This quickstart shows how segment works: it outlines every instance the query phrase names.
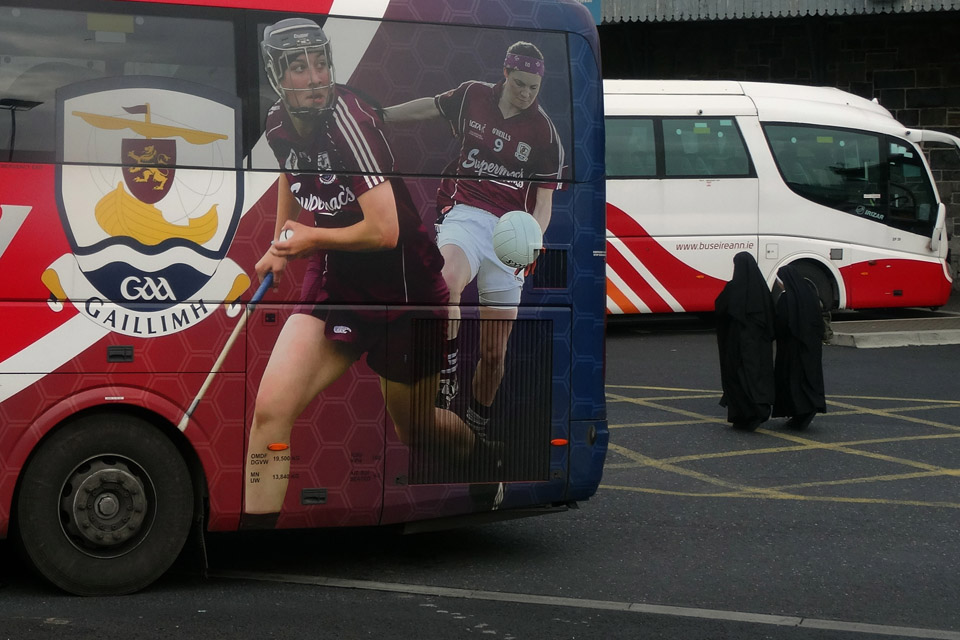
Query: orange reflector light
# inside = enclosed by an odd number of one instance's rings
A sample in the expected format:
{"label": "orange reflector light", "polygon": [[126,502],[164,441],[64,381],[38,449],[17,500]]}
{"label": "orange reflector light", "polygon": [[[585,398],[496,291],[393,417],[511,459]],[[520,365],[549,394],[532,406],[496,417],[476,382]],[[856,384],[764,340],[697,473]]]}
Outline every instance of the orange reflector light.
{"label": "orange reflector light", "polygon": [[289,449],[289,445],[282,443],[273,443],[268,445],[268,450],[273,451],[284,451]]}
{"label": "orange reflector light", "polygon": [[565,446],[569,444],[569,441],[566,439],[560,438],[556,438],[551,440],[551,445],[556,446]]}

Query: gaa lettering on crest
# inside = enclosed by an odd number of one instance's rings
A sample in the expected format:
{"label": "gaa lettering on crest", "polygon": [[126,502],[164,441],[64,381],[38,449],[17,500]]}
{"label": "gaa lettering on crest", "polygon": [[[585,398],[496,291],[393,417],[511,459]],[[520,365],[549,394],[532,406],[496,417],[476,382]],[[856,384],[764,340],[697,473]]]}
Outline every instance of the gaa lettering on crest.
{"label": "gaa lettering on crest", "polygon": [[121,286],[121,295],[127,300],[160,301],[170,300],[175,302],[176,298],[169,284],[166,279],[162,277],[155,281],[150,277],[141,278],[134,276],[130,276],[122,281]]}

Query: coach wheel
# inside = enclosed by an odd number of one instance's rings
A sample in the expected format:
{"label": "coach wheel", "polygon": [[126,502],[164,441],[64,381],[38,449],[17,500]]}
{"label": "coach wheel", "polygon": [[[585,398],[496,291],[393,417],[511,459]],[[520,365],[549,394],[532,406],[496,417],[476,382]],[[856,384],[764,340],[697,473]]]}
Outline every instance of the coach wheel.
{"label": "coach wheel", "polygon": [[152,425],[136,417],[109,414],[87,416],[56,432],[48,441],[44,442],[25,468],[17,503],[18,527],[21,547],[37,570],[55,585],[76,595],[117,595],[138,591],[158,578],[176,559],[189,533],[194,502],[190,473],[174,444]]}
{"label": "coach wheel", "polygon": [[797,262],[794,266],[801,277],[806,280],[812,285],[821,301],[823,312],[827,313],[838,307],[838,300],[830,277],[825,274],[823,270],[816,266],[803,262]]}

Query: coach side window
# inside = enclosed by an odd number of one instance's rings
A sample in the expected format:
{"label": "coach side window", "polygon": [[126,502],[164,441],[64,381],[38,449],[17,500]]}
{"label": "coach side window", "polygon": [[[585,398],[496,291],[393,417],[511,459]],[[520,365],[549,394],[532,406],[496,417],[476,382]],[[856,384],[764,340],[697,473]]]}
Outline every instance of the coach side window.
{"label": "coach side window", "polygon": [[788,187],[800,196],[822,205],[878,221],[886,221],[886,207],[881,191],[880,137],[866,132],[811,126],[768,124],[764,129],[778,167]]}
{"label": "coach side window", "polygon": [[890,225],[927,236],[932,230],[936,218],[937,203],[935,194],[919,152],[907,142],[889,138],[888,143],[888,151],[887,162],[889,174],[888,194]]}
{"label": "coach side window", "polygon": [[686,119],[663,119],[662,127],[665,167],[667,177],[744,177],[751,175],[751,165],[742,137],[733,119]]}
{"label": "coach side window", "polygon": [[606,174],[608,178],[656,177],[656,148],[654,136],[654,124],[652,119],[628,118],[607,118],[605,122],[606,138]]}
{"label": "coach side window", "polygon": [[[101,13],[8,6],[0,9],[0,159],[31,162],[51,162],[55,157],[55,134],[56,92],[60,88],[87,80],[123,76],[145,76],[181,79],[236,94],[232,22],[138,14]],[[116,115],[124,114],[122,108],[137,105],[116,105]],[[114,9],[117,3],[111,3],[106,9]]]}
{"label": "coach side window", "polygon": [[844,129],[786,124],[766,124],[764,130],[778,167],[788,187],[800,196],[822,205],[897,228],[926,235],[935,223],[936,199],[928,174],[917,150],[907,142],[868,132]]}

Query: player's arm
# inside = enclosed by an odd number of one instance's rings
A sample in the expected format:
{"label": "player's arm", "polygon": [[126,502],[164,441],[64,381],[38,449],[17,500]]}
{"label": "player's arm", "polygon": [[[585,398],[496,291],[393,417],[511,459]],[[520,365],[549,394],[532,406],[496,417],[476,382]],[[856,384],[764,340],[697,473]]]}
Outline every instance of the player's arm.
{"label": "player's arm", "polygon": [[255,269],[261,282],[267,273],[273,273],[275,285],[279,282],[286,267],[287,258],[279,255],[274,248],[284,226],[289,220],[296,220],[299,215],[301,208],[291,192],[288,179],[285,174],[281,174],[278,180],[277,210],[273,240],[270,248],[256,265]]}
{"label": "player's arm", "polygon": [[351,226],[340,228],[318,228],[301,224],[289,219],[283,226],[282,230],[293,230],[290,239],[276,242],[271,249],[278,255],[286,258],[307,255],[319,249],[347,251],[374,251],[390,249],[396,246],[399,238],[399,223],[396,202],[391,184],[387,181],[380,184],[360,195],[357,200],[363,213],[363,219]]}
{"label": "player's arm", "polygon": [[385,108],[382,113],[384,122],[397,122],[426,120],[436,118],[440,118],[442,114],[437,106],[435,98],[431,97],[424,97],[400,104]]}

